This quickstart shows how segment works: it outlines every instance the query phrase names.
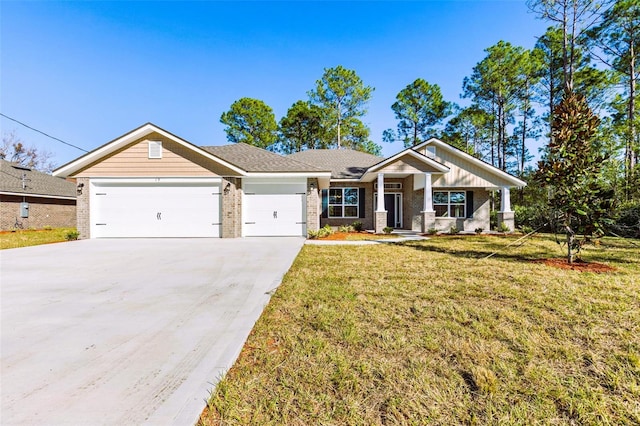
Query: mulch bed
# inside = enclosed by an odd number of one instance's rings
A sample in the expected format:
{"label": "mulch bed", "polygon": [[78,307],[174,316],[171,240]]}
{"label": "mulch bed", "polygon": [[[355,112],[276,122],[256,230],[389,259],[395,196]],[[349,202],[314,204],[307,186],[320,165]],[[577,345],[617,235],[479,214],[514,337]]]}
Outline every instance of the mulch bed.
{"label": "mulch bed", "polygon": [[536,263],[541,263],[551,267],[553,267],[583,272],[604,273],[608,273],[617,271],[617,269],[605,264],[594,262],[587,262],[577,259],[570,265],[565,258],[550,258],[548,259],[542,259],[534,261]]}
{"label": "mulch bed", "polygon": [[347,240],[348,236],[354,234],[365,234],[372,235],[372,234],[365,232],[354,232],[350,233],[344,232],[335,232],[330,235],[326,237],[320,238],[317,239],[324,240],[333,240],[340,241]]}

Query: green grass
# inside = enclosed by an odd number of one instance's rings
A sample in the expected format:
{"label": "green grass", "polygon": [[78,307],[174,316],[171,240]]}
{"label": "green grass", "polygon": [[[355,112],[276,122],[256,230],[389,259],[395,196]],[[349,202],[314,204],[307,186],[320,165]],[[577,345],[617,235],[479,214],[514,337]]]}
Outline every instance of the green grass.
{"label": "green grass", "polygon": [[333,424],[587,424],[640,424],[640,260],[639,249],[622,240],[605,240],[601,246],[586,248],[583,259],[602,262],[617,268],[617,273],[597,274],[557,269],[529,260],[563,256],[562,248],[547,237],[538,237],[486,260],[481,258],[516,239],[466,236],[370,246],[305,246],[252,332],[238,360],[214,392],[199,424]]}
{"label": "green grass", "polygon": [[24,247],[52,243],[66,241],[66,234],[75,230],[75,228],[54,228],[56,229],[44,230],[17,230],[14,232],[4,232],[0,234],[0,249],[6,249]]}

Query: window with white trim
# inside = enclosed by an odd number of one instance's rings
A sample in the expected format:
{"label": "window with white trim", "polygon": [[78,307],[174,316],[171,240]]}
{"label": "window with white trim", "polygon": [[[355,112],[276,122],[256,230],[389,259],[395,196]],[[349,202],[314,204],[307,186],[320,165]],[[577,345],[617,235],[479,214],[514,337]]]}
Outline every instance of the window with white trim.
{"label": "window with white trim", "polygon": [[[384,189],[387,190],[398,190],[402,189],[402,182],[385,182],[384,185]],[[378,185],[377,181],[375,182],[374,183],[374,189],[376,190],[378,189]]]}
{"label": "window with white trim", "polygon": [[148,158],[151,159],[161,159],[162,157],[162,142],[160,141],[148,141]]}
{"label": "window with white trim", "polygon": [[328,205],[328,216],[331,218],[359,218],[359,188],[329,188]]}
{"label": "window with white trim", "polygon": [[436,213],[436,217],[466,218],[466,193],[463,191],[433,191],[433,206]]}

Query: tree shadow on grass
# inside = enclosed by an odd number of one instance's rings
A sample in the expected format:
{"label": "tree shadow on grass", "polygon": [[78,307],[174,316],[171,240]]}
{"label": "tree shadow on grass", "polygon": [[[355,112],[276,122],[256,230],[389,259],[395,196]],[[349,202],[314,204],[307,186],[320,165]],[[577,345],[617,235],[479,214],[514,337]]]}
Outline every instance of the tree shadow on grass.
{"label": "tree shadow on grass", "polygon": [[420,241],[407,241],[405,242],[392,242],[388,243],[399,246],[409,248],[423,252],[433,252],[445,254],[468,259],[476,259],[480,260],[492,254],[491,258],[500,259],[509,261],[526,262],[530,262],[547,258],[552,257],[547,250],[541,250],[530,251],[526,254],[518,253],[512,253],[506,252],[507,248],[503,245],[488,243],[483,245],[483,249],[469,249],[461,250],[432,245],[426,242]]}
{"label": "tree shadow on grass", "polygon": [[[547,248],[538,248],[529,246],[526,253],[517,253],[513,251],[518,249],[521,245],[516,245],[509,247],[503,244],[488,242],[479,243],[480,247],[475,247],[472,249],[459,249],[431,244],[427,241],[411,241],[389,242],[391,244],[408,248],[423,252],[432,252],[446,254],[460,258],[481,260],[490,255],[492,259],[497,259],[515,262],[524,262],[528,263],[539,262],[550,259],[563,259],[567,255],[562,251],[554,251]],[[601,262],[605,262],[610,265],[616,265],[620,267],[631,267],[640,264],[640,259],[627,253],[621,256],[614,253],[606,251],[599,256],[591,255],[588,264],[593,264]]]}

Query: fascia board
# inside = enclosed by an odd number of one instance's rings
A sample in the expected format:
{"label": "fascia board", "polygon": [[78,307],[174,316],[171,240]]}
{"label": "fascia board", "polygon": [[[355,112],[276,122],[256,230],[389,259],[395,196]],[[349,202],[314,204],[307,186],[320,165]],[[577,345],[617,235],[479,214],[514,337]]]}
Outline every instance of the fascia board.
{"label": "fascia board", "polygon": [[19,196],[23,197],[44,198],[58,199],[71,200],[76,200],[76,197],[64,196],[48,195],[44,194],[22,193],[16,192],[0,191],[0,195]]}
{"label": "fascia board", "polygon": [[297,177],[314,178],[312,177],[321,178],[330,178],[331,174],[330,172],[248,172],[243,176],[249,178],[276,178]]}
{"label": "fascia board", "polygon": [[435,168],[440,172],[445,173],[451,170],[447,166],[442,164],[419,153],[410,148],[404,150],[370,167],[363,175],[363,177],[368,173],[372,173],[381,168],[392,162],[405,155],[409,155]]}
{"label": "fascia board", "polygon": [[428,144],[433,144],[440,148],[444,149],[449,152],[459,156],[471,162],[479,167],[512,183],[514,187],[523,187],[527,185],[524,181],[487,163],[468,154],[463,151],[451,146],[440,140],[435,138],[433,138],[416,146],[412,149],[418,149]]}
{"label": "fascia board", "polygon": [[150,123],[148,123],[140,127],[68,163],[53,171],[52,175],[59,177],[66,177],[84,167],[98,160],[103,157],[112,153],[132,142],[149,134],[155,132],[189,149],[236,172],[242,176],[246,175],[245,171],[182,139]]}

